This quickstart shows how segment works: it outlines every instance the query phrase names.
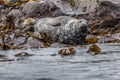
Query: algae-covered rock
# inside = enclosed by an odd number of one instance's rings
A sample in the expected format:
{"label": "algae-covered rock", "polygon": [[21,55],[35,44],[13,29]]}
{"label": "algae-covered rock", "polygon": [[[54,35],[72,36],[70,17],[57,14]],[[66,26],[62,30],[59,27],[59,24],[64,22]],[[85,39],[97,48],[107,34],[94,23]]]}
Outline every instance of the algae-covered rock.
{"label": "algae-covered rock", "polygon": [[85,40],[86,43],[89,44],[94,44],[98,42],[99,38],[95,37],[97,36],[91,35],[87,35],[87,36]]}
{"label": "algae-covered rock", "polygon": [[101,48],[99,46],[95,45],[91,45],[88,50],[87,52],[90,53],[95,54],[93,55],[101,54]]}
{"label": "algae-covered rock", "polygon": [[84,44],[85,38],[87,34],[88,30],[88,25],[86,20],[82,19],[78,20],[79,19],[75,19],[71,17],[63,16],[59,16],[61,17],[53,18],[46,18],[40,19],[36,22],[35,27],[34,25],[36,31],[41,33],[42,32],[46,33],[54,42],[60,42],[70,44]]}
{"label": "algae-covered rock", "polygon": [[62,49],[58,51],[58,54],[62,56],[64,56],[75,55],[76,51],[74,48],[70,48],[68,49]]}

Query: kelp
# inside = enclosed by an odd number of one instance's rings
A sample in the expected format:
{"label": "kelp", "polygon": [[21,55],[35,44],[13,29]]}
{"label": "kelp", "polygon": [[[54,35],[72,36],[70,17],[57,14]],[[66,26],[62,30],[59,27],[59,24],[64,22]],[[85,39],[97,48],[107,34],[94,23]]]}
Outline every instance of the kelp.
{"label": "kelp", "polygon": [[74,48],[72,47],[68,49],[62,49],[58,51],[58,54],[62,56],[63,56],[75,55],[76,52]]}
{"label": "kelp", "polygon": [[89,53],[93,53],[95,55],[101,54],[101,48],[99,46],[95,45],[91,45],[88,50],[87,52]]}

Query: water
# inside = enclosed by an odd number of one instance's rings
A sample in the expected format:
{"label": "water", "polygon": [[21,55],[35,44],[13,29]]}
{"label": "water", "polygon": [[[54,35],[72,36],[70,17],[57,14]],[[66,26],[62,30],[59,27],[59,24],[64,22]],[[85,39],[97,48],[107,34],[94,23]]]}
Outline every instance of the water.
{"label": "water", "polygon": [[[55,56],[51,56],[51,54],[57,54],[57,53],[60,48],[51,48],[36,50],[22,50],[22,52],[27,52],[35,55],[18,61],[5,62],[1,62],[0,65],[0,80],[120,80],[120,44],[100,44],[98,45],[102,48],[102,52],[107,52],[107,54],[103,54],[94,56],[86,53],[88,46],[84,47],[76,47],[77,53],[75,56],[64,57],[58,56],[60,55]],[[16,51],[12,51],[0,52],[1,54],[5,54],[10,58],[15,58],[13,55],[19,52],[21,52],[21,50],[14,50]]]}

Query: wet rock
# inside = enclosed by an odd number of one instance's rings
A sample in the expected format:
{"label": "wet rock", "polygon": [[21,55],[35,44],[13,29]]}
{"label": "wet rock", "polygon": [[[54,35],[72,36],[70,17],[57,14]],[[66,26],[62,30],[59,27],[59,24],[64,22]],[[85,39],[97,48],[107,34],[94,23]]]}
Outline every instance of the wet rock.
{"label": "wet rock", "polygon": [[66,47],[66,45],[64,44],[57,43],[53,43],[49,46],[54,48],[58,47],[59,48]]}
{"label": "wet rock", "polygon": [[54,3],[59,6],[60,10],[65,14],[71,16],[77,16],[86,15],[91,12],[94,11],[95,11],[95,9],[97,5],[97,4],[96,0],[53,0]]}
{"label": "wet rock", "polygon": [[5,62],[14,61],[14,59],[4,59],[0,60],[0,62]]}
{"label": "wet rock", "polygon": [[37,78],[39,79],[35,79],[38,80],[57,80],[53,78]]}
{"label": "wet rock", "polygon": [[37,21],[36,20],[32,18],[28,18],[24,20],[26,21],[23,22],[23,26],[27,26],[31,24],[33,24]]}
{"label": "wet rock", "polygon": [[40,14],[38,13],[40,12],[38,8],[40,7],[40,4],[37,2],[28,2],[28,4],[27,2],[23,8],[22,12],[28,16],[32,17],[36,16],[37,18]]}
{"label": "wet rock", "polygon": [[87,35],[86,39],[85,40],[86,43],[89,44],[93,44],[97,43],[99,39],[95,36],[93,35]]}
{"label": "wet rock", "polygon": [[4,44],[2,47],[2,50],[10,50],[12,48],[8,45]]}
{"label": "wet rock", "polygon": [[52,54],[49,56],[57,56],[57,54]]}
{"label": "wet rock", "polygon": [[110,34],[105,36],[101,36],[99,39],[99,42],[102,43],[120,43],[120,33],[116,33],[114,34]]}
{"label": "wet rock", "polygon": [[37,32],[44,33],[50,37],[54,42],[61,42],[67,44],[84,44],[85,38],[87,34],[88,30],[88,25],[86,20],[82,19],[78,20],[79,19],[75,19],[71,17],[63,16],[59,16],[61,17],[51,18],[47,18],[39,19],[36,23],[34,27],[35,27],[35,31]]}
{"label": "wet rock", "polygon": [[37,39],[31,37],[27,40],[27,44],[24,45],[28,48],[43,48],[44,47],[44,43]]}
{"label": "wet rock", "polygon": [[47,17],[52,16],[50,17],[55,17],[57,13],[57,16],[59,16],[63,14],[61,12],[57,6],[58,5],[56,5],[52,2],[49,0],[42,0],[44,1],[36,2],[30,2],[26,3],[22,10],[23,13],[29,17]]}
{"label": "wet rock", "polygon": [[120,40],[120,33],[116,33],[114,34],[109,35],[112,37],[112,38]]}
{"label": "wet rock", "polygon": [[7,58],[7,56],[3,54],[0,54],[0,62],[5,62],[14,61],[14,59],[11,59]]}
{"label": "wet rock", "polygon": [[104,43],[120,43],[120,40],[118,39],[112,39],[108,40],[105,40]]}
{"label": "wet rock", "polygon": [[18,57],[26,57],[33,56],[33,54],[30,54],[26,52],[21,52],[16,54],[13,56]]}
{"label": "wet rock", "polygon": [[26,41],[27,38],[23,36],[18,36],[20,37],[16,37],[12,39],[12,41],[14,44],[14,46],[16,46],[20,45],[25,44],[27,40]]}
{"label": "wet rock", "polygon": [[19,18],[23,16],[22,12],[21,11],[17,9],[15,9],[11,10],[8,14],[10,16],[14,16],[15,18]]}
{"label": "wet rock", "polygon": [[101,50],[99,46],[95,45],[91,45],[88,50],[87,52],[90,53],[95,54],[93,55],[101,54]]}
{"label": "wet rock", "polygon": [[111,16],[109,16],[107,17],[104,18],[104,19],[100,24],[98,28],[112,28],[119,24],[120,24],[119,21],[120,23],[120,17],[116,18],[110,18],[112,19],[107,18]]}
{"label": "wet rock", "polygon": [[111,29],[107,28],[109,29],[96,29],[92,32],[91,33],[91,34],[96,35],[105,35],[110,33],[111,31]]}
{"label": "wet rock", "polygon": [[70,48],[68,49],[63,49],[59,50],[58,54],[62,56],[63,56],[75,55],[76,52],[74,48]]}
{"label": "wet rock", "polygon": [[0,58],[5,58],[6,56],[7,55],[0,54]]}
{"label": "wet rock", "polygon": [[[88,20],[104,20],[106,18],[110,19],[111,18],[116,19],[114,18],[119,18],[120,16],[120,1],[118,0],[85,0],[81,1],[81,2],[77,0],[72,0],[75,1],[77,7],[78,8],[74,10],[77,11],[81,11],[78,13],[82,12],[87,13],[85,16],[85,14],[81,16]],[[102,27],[104,27],[103,25]]]}

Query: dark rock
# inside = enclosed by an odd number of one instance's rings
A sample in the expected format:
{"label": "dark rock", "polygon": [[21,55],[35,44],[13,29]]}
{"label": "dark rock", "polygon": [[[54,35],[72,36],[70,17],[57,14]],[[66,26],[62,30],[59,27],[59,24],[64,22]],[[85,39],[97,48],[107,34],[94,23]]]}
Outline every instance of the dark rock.
{"label": "dark rock", "polygon": [[57,56],[57,54],[52,54],[49,56]]}
{"label": "dark rock", "polygon": [[3,45],[2,48],[2,50],[10,50],[12,48],[8,45]]}
{"label": "dark rock", "polygon": [[80,20],[65,16],[59,16],[61,17],[53,18],[46,18],[40,19],[36,22],[35,26],[35,30],[38,32],[43,32],[47,34],[54,42],[61,42],[67,44],[84,44],[85,38],[87,34],[88,30],[88,25],[86,20],[82,19],[80,19]]}
{"label": "dark rock", "polygon": [[17,53],[17,54],[13,56],[18,57],[26,57],[33,56],[33,54],[30,54],[26,52],[19,52],[21,53]]}
{"label": "dark rock", "polygon": [[14,61],[14,59],[4,59],[0,60],[0,62],[5,62]]}
{"label": "dark rock", "polygon": [[6,56],[7,55],[0,54],[0,58],[5,58]]}
{"label": "dark rock", "polygon": [[[111,17],[109,16],[107,17],[105,17],[105,18],[100,24],[98,28],[112,28],[119,24],[120,24],[119,21],[120,23],[120,17],[118,18],[113,18],[109,19],[108,17]],[[106,18],[107,18],[107,19],[106,20]]]}

